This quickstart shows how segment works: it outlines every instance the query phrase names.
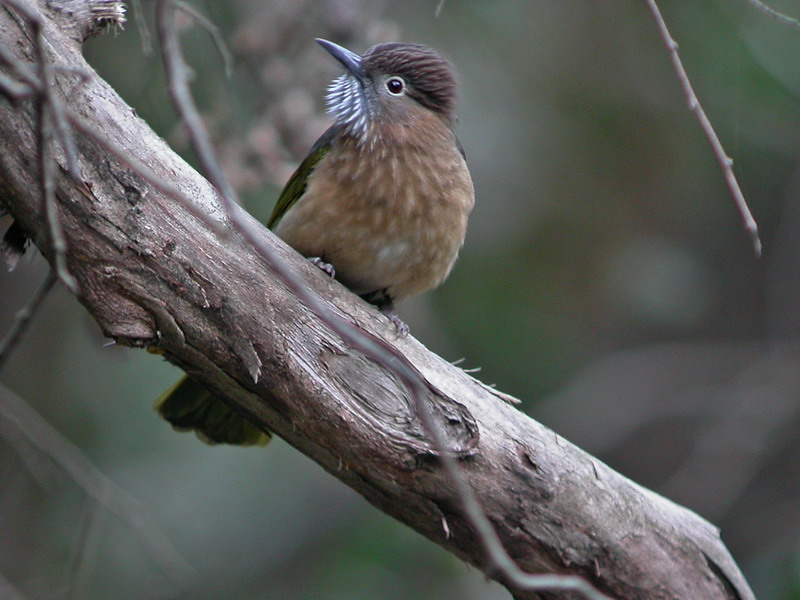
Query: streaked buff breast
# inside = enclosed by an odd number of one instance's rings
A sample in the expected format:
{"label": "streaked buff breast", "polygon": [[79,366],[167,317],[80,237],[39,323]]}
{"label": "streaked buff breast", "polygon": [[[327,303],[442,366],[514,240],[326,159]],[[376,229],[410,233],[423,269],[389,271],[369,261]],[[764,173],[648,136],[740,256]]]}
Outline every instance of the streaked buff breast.
{"label": "streaked buff breast", "polygon": [[360,148],[352,138],[345,138],[335,145],[312,174],[306,192],[275,227],[276,234],[306,257],[318,256],[335,267],[338,279],[358,294],[384,290],[394,299],[415,295],[439,285],[449,274],[464,239],[468,218],[474,203],[473,185],[465,162],[458,150],[451,129],[434,117],[425,127],[410,128],[401,126],[382,126],[380,137],[372,147]]}

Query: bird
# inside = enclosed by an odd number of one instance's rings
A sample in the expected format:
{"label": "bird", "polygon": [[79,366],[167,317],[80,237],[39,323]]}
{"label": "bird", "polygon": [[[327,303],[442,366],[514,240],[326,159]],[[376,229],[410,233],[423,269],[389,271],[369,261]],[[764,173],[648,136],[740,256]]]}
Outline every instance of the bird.
{"label": "bird", "polygon": [[[438,287],[449,274],[462,247],[476,196],[463,149],[454,131],[457,83],[452,65],[435,50],[425,45],[406,43],[381,43],[360,55],[328,40],[316,40],[346,71],[329,84],[325,105],[333,123],[320,137],[286,184],[266,225],[276,235],[318,267],[388,315],[400,337],[408,335],[408,328],[395,311],[396,302]],[[178,430],[194,430],[200,439],[212,444],[265,445],[271,435],[255,426],[187,375],[157,401],[156,410]]]}

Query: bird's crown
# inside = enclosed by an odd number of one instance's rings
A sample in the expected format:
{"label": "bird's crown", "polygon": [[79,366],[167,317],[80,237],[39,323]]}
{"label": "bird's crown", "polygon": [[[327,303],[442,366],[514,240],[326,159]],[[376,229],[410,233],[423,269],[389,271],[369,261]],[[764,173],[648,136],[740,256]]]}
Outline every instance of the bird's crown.
{"label": "bird's crown", "polygon": [[417,44],[389,43],[374,46],[367,51],[363,57],[362,62],[367,73],[400,76],[409,85],[408,94],[419,103],[433,110],[443,113],[449,117],[454,109],[456,96],[456,80],[451,65],[437,52],[429,47]]}

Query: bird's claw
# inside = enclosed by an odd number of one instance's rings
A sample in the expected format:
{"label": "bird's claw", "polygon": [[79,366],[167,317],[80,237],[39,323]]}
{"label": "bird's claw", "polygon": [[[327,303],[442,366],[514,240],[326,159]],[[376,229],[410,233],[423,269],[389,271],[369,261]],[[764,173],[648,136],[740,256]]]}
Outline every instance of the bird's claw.
{"label": "bird's claw", "polygon": [[396,313],[392,312],[393,313],[387,315],[396,328],[399,337],[404,338],[408,336],[410,332],[410,328]]}
{"label": "bird's claw", "polygon": [[396,329],[397,333],[400,338],[404,338],[408,336],[410,331],[409,327],[400,317],[396,311],[392,299],[387,296],[377,305],[380,311],[387,316],[394,325]]}
{"label": "bird's claw", "polygon": [[386,289],[382,289],[360,296],[366,301],[376,306],[382,313],[388,317],[395,327],[399,337],[402,338],[409,336],[410,329],[408,325],[400,318],[395,309],[393,299],[388,294]]}
{"label": "bird's claw", "polygon": [[317,267],[333,279],[336,274],[334,266],[330,263],[325,262],[322,258],[318,257],[312,257],[308,258],[309,262]]}

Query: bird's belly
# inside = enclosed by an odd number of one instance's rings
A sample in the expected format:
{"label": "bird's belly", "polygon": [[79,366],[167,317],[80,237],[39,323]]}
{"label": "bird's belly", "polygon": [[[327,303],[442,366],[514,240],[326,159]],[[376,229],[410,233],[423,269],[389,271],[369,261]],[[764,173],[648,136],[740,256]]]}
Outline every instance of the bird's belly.
{"label": "bird's belly", "polygon": [[360,248],[356,245],[341,250],[330,259],[339,272],[338,276],[343,283],[360,294],[385,290],[387,295],[396,300],[415,295],[438,286],[448,275],[454,263],[461,244],[453,235],[443,235],[435,231],[416,230],[404,236],[375,237]]}
{"label": "bird's belly", "polygon": [[438,286],[448,275],[455,261],[464,238],[469,209],[455,204],[439,204],[411,214],[404,214],[386,203],[378,203],[362,206],[357,210],[337,214],[330,210],[330,206],[317,206],[313,214],[305,214],[313,203],[304,206],[297,205],[276,227],[276,234],[306,257],[318,256],[333,265],[338,279],[357,294],[365,294],[385,290],[390,297],[396,300],[415,295]]}

